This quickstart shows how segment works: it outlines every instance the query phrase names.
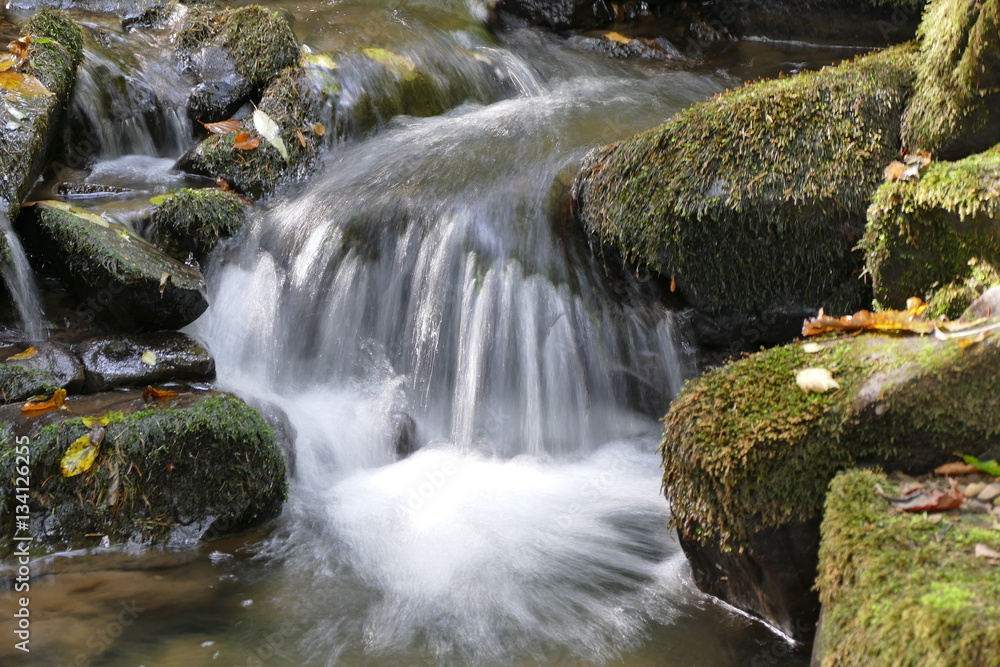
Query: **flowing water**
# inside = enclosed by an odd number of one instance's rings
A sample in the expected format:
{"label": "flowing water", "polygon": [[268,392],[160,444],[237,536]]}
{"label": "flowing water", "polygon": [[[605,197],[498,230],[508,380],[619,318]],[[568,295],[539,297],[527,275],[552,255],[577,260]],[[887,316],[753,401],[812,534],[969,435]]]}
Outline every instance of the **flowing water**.
{"label": "flowing water", "polygon": [[[163,665],[327,665],[602,664],[704,666],[804,665],[780,636],[698,593],[673,535],[659,485],[659,417],[690,370],[677,321],[633,278],[603,266],[568,218],[566,191],[586,150],[645,129],[734,82],[712,68],[616,63],[531,30],[513,34],[500,47],[482,33],[465,3],[346,3],[288,5],[307,20],[296,29],[332,52],[342,40],[390,39],[427,71],[463,82],[442,115],[385,119],[379,130],[333,142],[316,176],[256,210],[247,231],[218,250],[206,270],[212,307],[189,331],[206,342],[218,360],[219,384],[286,418],[295,442],[291,498],[281,518],[267,532],[187,550],[112,548],[39,557],[33,587],[38,664]],[[85,76],[76,108],[101,139],[97,174],[120,174],[181,151],[175,140],[191,130],[181,122],[153,127],[128,104],[94,108]],[[477,74],[448,54],[457,44],[491,64]],[[395,441],[414,423],[419,451],[397,461]],[[116,135],[112,107],[135,122]],[[90,55],[91,67],[110,67],[109,59]],[[373,83],[346,80],[344,90]]]}
{"label": "flowing water", "polygon": [[0,245],[0,255],[5,249],[7,257],[0,257],[0,276],[11,297],[19,319],[19,325],[28,339],[37,340],[45,338],[46,334],[43,309],[40,302],[33,272],[19,238],[15,233],[6,213],[0,212],[0,235],[3,241]]}

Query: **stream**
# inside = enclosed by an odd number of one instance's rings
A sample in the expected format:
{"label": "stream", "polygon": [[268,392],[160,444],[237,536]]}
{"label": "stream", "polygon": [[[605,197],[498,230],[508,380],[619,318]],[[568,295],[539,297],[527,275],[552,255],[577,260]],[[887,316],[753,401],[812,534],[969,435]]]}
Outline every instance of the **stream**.
{"label": "stream", "polygon": [[[374,45],[400,50],[436,77],[451,81],[447,112],[429,117],[397,116],[373,131],[330,142],[317,173],[257,207],[245,233],[219,247],[205,267],[211,309],[187,330],[213,350],[218,369],[218,384],[272,413],[284,412],[295,445],[290,499],[281,517],[266,530],[189,549],[122,546],[40,555],[33,564],[33,652],[27,657],[0,646],[0,662],[30,665],[550,665],[803,666],[809,660],[773,631],[696,591],[680,547],[668,529],[669,509],[660,491],[658,418],[694,368],[683,325],[634,275],[605,266],[567,216],[567,191],[586,151],[659,124],[683,108],[749,78],[829,63],[852,50],[754,42],[729,45],[687,65],[613,60],[541,31],[519,30],[493,40],[478,25],[478,7],[461,2],[340,2],[285,2],[301,39],[320,51]],[[121,36],[105,51],[88,50],[74,108],[101,148],[85,168],[91,181],[164,193],[184,182],[169,167],[191,143],[178,80],[151,55],[155,39]],[[167,113],[151,124],[133,93],[103,92],[100,80],[127,67],[133,90],[151,90]],[[401,429],[415,426],[418,451],[398,461],[393,447]],[[456,49],[481,53],[493,70],[470,69],[450,55]],[[101,209],[129,225],[136,219],[135,207],[119,203]],[[347,78],[344,91],[376,84]],[[0,593],[0,608],[14,605],[10,590]]]}

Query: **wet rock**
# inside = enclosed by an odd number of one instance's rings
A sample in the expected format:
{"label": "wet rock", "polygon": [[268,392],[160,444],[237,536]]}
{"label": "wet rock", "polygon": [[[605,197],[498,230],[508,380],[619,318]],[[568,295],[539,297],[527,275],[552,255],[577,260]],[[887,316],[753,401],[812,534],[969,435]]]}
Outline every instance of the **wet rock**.
{"label": "wet rock", "polygon": [[26,64],[5,76],[22,75],[36,77],[51,95],[22,91],[16,98],[10,98],[6,105],[0,105],[0,205],[8,216],[13,218],[18,206],[35,182],[52,138],[58,131],[60,119],[73,87],[76,67],[82,56],[82,33],[79,27],[62,12],[43,10],[21,28],[23,32],[49,41],[34,40],[30,45]]}
{"label": "wet rock", "polygon": [[148,236],[155,245],[182,262],[193,252],[196,257],[203,258],[223,239],[230,238],[240,231],[247,221],[249,204],[234,193],[215,189],[181,189],[169,196],[155,208],[149,220]]}
{"label": "wet rock", "polygon": [[779,332],[759,329],[770,312],[825,309],[829,312],[851,312],[870,305],[871,292],[859,279],[864,257],[855,247],[864,230],[870,197],[883,179],[883,168],[898,152],[899,115],[912,81],[913,46],[903,46],[860,57],[839,66],[741,87],[683,111],[663,126],[590,152],[573,187],[578,220],[603,246],[670,281],[690,305],[710,317],[724,315],[735,337],[745,326],[772,340]]}
{"label": "wet rock", "polygon": [[615,33],[599,36],[579,36],[571,38],[570,42],[592,51],[604,54],[614,58],[637,58],[659,60],[670,62],[683,62],[688,60],[675,45],[665,38],[661,37],[654,38],[644,37],[631,38]]}
{"label": "wet rock", "polygon": [[86,371],[85,391],[98,392],[121,386],[145,386],[168,381],[189,380],[210,380],[215,378],[215,363],[208,350],[197,341],[182,333],[170,332],[104,336],[92,338],[77,344],[74,349],[81,360]]}
{"label": "wet rock", "polygon": [[[7,403],[23,401],[35,395],[50,394],[56,389],[63,388],[72,393],[79,392],[83,387],[85,378],[83,365],[73,352],[69,346],[58,343],[46,342],[36,342],[30,345],[24,344],[0,348],[0,401]],[[27,352],[30,356],[19,359],[11,359],[12,356],[23,355]],[[37,351],[31,355],[29,348]]]}
{"label": "wet rock", "polygon": [[[1000,412],[994,408],[1000,370],[1000,336],[994,334],[966,349],[933,338],[866,335],[820,343],[820,351],[810,354],[799,343],[763,351],[708,372],[686,385],[666,416],[663,446],[664,488],[672,509],[672,519],[700,588],[807,641],[819,607],[811,584],[817,561],[818,527],[829,482],[837,471],[852,466],[880,466],[913,474],[925,473],[952,458],[955,451],[977,451],[1000,438]],[[796,372],[808,367],[831,369],[842,389],[826,394],[808,394],[795,385]]]}
{"label": "wet rock", "polygon": [[1000,181],[1000,147],[956,162],[933,162],[922,170],[918,182],[887,181],[876,192],[868,212],[869,223],[859,247],[865,252],[865,267],[872,280],[877,305],[884,308],[902,308],[909,296],[920,296],[931,304],[929,315],[958,318],[979,295],[1000,282],[996,268],[1000,266],[1000,198],[995,197],[996,183]]}
{"label": "wet rock", "polygon": [[979,500],[985,502],[991,502],[1000,497],[1000,483],[994,482],[984,487],[976,497]]}
{"label": "wet rock", "polygon": [[[68,399],[68,410],[58,410],[25,419],[17,404],[0,408],[0,467],[4,479],[13,478],[15,438],[30,437],[32,493],[29,503],[35,544],[84,546],[95,543],[92,535],[107,535],[112,542],[179,543],[236,533],[258,525],[277,515],[287,495],[286,466],[274,432],[257,412],[231,393],[193,392],[145,403],[140,392],[115,393]],[[60,462],[69,445],[85,435],[101,445],[90,471],[70,478],[60,474]],[[13,516],[14,497],[10,483],[0,487],[0,504],[6,516]],[[0,551],[10,552],[13,525],[6,523],[0,529]]]}
{"label": "wet rock", "polygon": [[17,229],[37,266],[48,262],[81,301],[80,310],[90,317],[108,321],[125,330],[177,329],[195,320],[207,307],[205,282],[200,272],[165,255],[126,227],[60,202],[41,202],[22,213],[17,222]]}
{"label": "wet rock", "polygon": [[234,9],[228,9],[217,15],[195,12],[178,37],[178,47],[183,63],[201,80],[189,97],[188,107],[192,118],[208,122],[226,119],[253,96],[257,95],[285,69],[298,61],[299,47],[290,26],[283,15],[256,4]]}
{"label": "wet rock", "polygon": [[497,24],[509,23],[511,19],[559,31],[594,28],[613,23],[616,19],[630,20],[645,12],[648,5],[660,3],[637,2],[629,0],[621,3],[615,3],[605,0],[495,0],[491,3],[492,23]]}
{"label": "wet rock", "polygon": [[947,160],[959,159],[1000,143],[1000,42],[996,37],[1000,28],[1000,0],[944,0],[931,3],[920,27],[921,51],[916,67],[917,75],[914,92],[905,109],[902,133],[904,146],[913,151],[921,149]]}
{"label": "wet rock", "polygon": [[415,452],[419,447],[416,422],[411,415],[401,412],[395,412],[390,416],[389,429],[389,438],[397,458],[404,458]]}
{"label": "wet rock", "polygon": [[964,319],[974,319],[988,317],[995,317],[1000,316],[1000,285],[989,289],[973,302],[963,316]]}

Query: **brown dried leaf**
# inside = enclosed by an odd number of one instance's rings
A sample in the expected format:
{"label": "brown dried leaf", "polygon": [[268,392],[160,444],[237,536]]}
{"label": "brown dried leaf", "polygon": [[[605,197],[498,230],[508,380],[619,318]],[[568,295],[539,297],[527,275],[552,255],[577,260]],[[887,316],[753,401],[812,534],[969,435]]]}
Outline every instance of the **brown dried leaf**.
{"label": "brown dried leaf", "polygon": [[29,48],[32,39],[30,35],[27,35],[19,39],[11,42],[7,46],[8,51],[11,53],[20,61],[16,67],[20,67],[27,60]]}
{"label": "brown dried leaf", "polygon": [[47,400],[36,401],[32,400],[27,401],[21,408],[22,413],[35,412],[41,412],[62,407],[65,401],[66,393],[66,389],[57,389],[51,398]]}
{"label": "brown dried leaf", "polygon": [[249,134],[245,132],[240,132],[234,139],[234,148],[241,150],[252,150],[258,148],[260,143],[260,138],[251,138]]}
{"label": "brown dried leaf", "polygon": [[35,76],[27,75],[14,71],[4,71],[0,73],[0,89],[22,97],[27,96],[52,96],[53,94]]}
{"label": "brown dried leaf", "polygon": [[944,511],[956,508],[965,503],[965,496],[958,488],[955,480],[949,480],[952,488],[948,491],[928,490],[921,487],[908,490],[898,497],[891,497],[884,493],[881,488],[876,487],[879,494],[893,505],[897,510],[913,512],[924,511]]}
{"label": "brown dried leaf", "polygon": [[30,358],[34,356],[38,353],[38,349],[35,347],[29,347],[21,352],[7,357],[6,361],[21,360]]}
{"label": "brown dried leaf", "polygon": [[936,474],[942,476],[953,476],[971,474],[976,473],[978,469],[974,466],[963,462],[950,462],[937,467],[934,471]]}
{"label": "brown dried leaf", "polygon": [[143,392],[142,397],[144,402],[150,402],[150,400],[167,398],[177,396],[178,392],[170,390],[163,390],[157,389],[152,386],[148,386]]}
{"label": "brown dried leaf", "polygon": [[237,133],[242,129],[243,121],[235,119],[230,119],[228,120],[210,123],[199,122],[206,130],[213,134],[226,134]]}
{"label": "brown dried leaf", "polygon": [[297,139],[299,143],[302,148],[307,148],[307,143],[304,135],[301,130],[296,130]]}
{"label": "brown dried leaf", "polygon": [[311,128],[316,135],[320,137],[324,136],[326,134],[326,130],[324,126],[320,123],[312,124]]}
{"label": "brown dried leaf", "polygon": [[857,332],[872,331],[905,332],[915,333],[923,335],[933,333],[938,323],[920,317],[928,306],[916,297],[911,297],[907,303],[908,311],[886,311],[875,313],[865,310],[839,318],[825,315],[822,308],[816,318],[804,320],[802,336],[811,336],[834,331]]}

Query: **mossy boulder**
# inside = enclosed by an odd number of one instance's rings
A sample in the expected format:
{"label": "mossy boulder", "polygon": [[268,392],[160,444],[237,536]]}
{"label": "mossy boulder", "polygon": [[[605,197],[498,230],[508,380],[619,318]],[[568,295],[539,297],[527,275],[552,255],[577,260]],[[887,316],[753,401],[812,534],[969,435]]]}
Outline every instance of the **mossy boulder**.
{"label": "mossy boulder", "polygon": [[[81,29],[61,11],[43,10],[34,19],[23,26],[23,31],[37,38],[30,43],[26,64],[6,75],[4,87],[17,88],[17,97],[9,97],[7,105],[0,106],[0,205],[8,216],[13,218],[18,206],[33,185],[39,173],[52,138],[56,133],[64,107],[68,101],[74,84],[76,67],[80,60],[83,39]],[[42,84],[46,90],[40,90],[22,77],[32,77]]]}
{"label": "mossy boulder", "polygon": [[82,302],[81,309],[90,317],[112,322],[124,330],[151,330],[180,328],[193,321],[207,309],[205,281],[200,272],[167,256],[126,227],[60,202],[40,202],[23,212],[17,221],[17,229],[25,244],[37,269],[51,269],[57,273]]}
{"label": "mossy boulder", "polygon": [[91,338],[77,344],[74,349],[83,363],[86,373],[85,389],[89,392],[98,392],[121,386],[145,386],[162,382],[184,380],[212,380],[215,376],[214,360],[206,348],[197,341],[184,334],[176,332],[158,332],[145,334],[121,334]]}
{"label": "mossy boulder", "polygon": [[[911,472],[924,472],[958,452],[978,452],[1000,441],[1000,411],[995,408],[1000,384],[1000,332],[994,330],[981,342],[968,346],[954,340],[942,341],[931,337],[871,335],[822,340],[819,351],[811,354],[799,343],[759,352],[707,373],[687,384],[666,415],[662,449],[665,493],[672,507],[672,522],[689,557],[697,583],[704,590],[766,620],[797,637],[807,638],[818,611],[818,600],[811,590],[819,542],[818,528],[828,484],[838,470],[861,464],[886,464]],[[842,388],[831,393],[806,393],[796,385],[796,373],[808,367],[829,369]]]}
{"label": "mossy boulder", "polygon": [[[902,309],[908,297],[917,296],[933,302],[937,293],[935,310],[956,318],[978,294],[971,293],[981,285],[980,293],[994,284],[991,277],[1000,263],[1000,147],[956,162],[934,162],[924,169],[916,182],[888,181],[879,188],[868,211],[869,224],[859,248],[865,252],[866,272],[871,276],[877,307]],[[969,298],[952,303],[949,293],[966,294]]]}
{"label": "mossy boulder", "polygon": [[[32,520],[32,533],[38,545],[93,545],[96,536],[106,535],[114,542],[128,541],[185,543],[210,536],[217,537],[254,527],[278,515],[287,493],[286,466],[273,430],[255,410],[233,395],[210,392],[190,393],[146,403],[136,392],[68,400],[69,410],[59,410],[26,419],[20,416],[17,404],[0,409],[0,424],[6,424],[0,439],[0,466],[3,482],[0,497],[4,520],[0,528],[0,551],[10,551],[15,499],[15,445],[20,437],[27,436],[31,453],[31,492],[28,504]],[[60,471],[61,460],[70,445],[85,435],[100,448],[88,472],[65,478]],[[99,411],[88,410],[88,406],[100,406]]]}
{"label": "mossy boulder", "polygon": [[202,259],[223,239],[232,237],[242,229],[248,218],[249,204],[234,193],[216,189],[180,189],[164,199],[155,209],[149,219],[148,236],[155,245],[176,259],[184,261],[192,254]]}
{"label": "mossy boulder", "polygon": [[785,310],[796,317],[822,306],[831,311],[852,311],[870,303],[871,293],[858,279],[864,256],[854,248],[864,229],[869,198],[881,181],[883,169],[898,151],[899,119],[912,80],[913,46],[904,45],[861,57],[832,68],[746,85],[683,111],[662,126],[589,153],[574,186],[577,214],[587,231],[626,260],[647,267],[674,281],[679,292],[698,310],[712,315],[735,314],[737,319],[777,322],[768,314]]}
{"label": "mossy boulder", "polygon": [[38,342],[30,346],[25,344],[0,348],[0,403],[22,402],[35,395],[51,394],[55,389],[63,388],[70,392],[77,392],[83,388],[85,377],[83,365],[70,348],[60,343]]}
{"label": "mossy boulder", "polygon": [[306,175],[317,157],[327,130],[322,120],[329,118],[327,92],[323,83],[331,80],[332,72],[308,69],[304,67],[290,67],[266,90],[258,107],[279,126],[279,135],[288,153],[287,161],[273,145],[261,137],[251,116],[244,121],[242,131],[261,142],[257,148],[245,150],[236,147],[236,134],[211,134],[178,162],[178,168],[191,173],[223,178],[234,188],[257,199],[271,193],[281,184]]}
{"label": "mossy boulder", "polygon": [[188,108],[193,118],[205,121],[217,121],[227,118],[252,97],[258,96],[286,68],[296,63],[299,53],[299,45],[286,19],[278,12],[256,5],[249,5],[215,14],[193,11],[188,23],[178,36],[177,43],[183,62],[200,80],[188,99]]}
{"label": "mossy boulder", "polygon": [[888,513],[888,503],[877,494],[877,485],[893,496],[899,491],[882,473],[854,470],[837,476],[832,482],[822,526],[818,586],[823,606],[822,620],[813,654],[815,667],[866,667],[870,665],[955,665],[984,667],[995,664],[1000,656],[1000,580],[995,562],[973,556],[974,546],[980,543],[1000,551],[1000,532],[990,518],[978,521],[924,513]]}
{"label": "mossy boulder", "polygon": [[921,48],[916,70],[917,76],[914,92],[906,108],[903,124],[903,145],[912,150],[923,149],[946,159],[958,159],[1000,143],[1000,0],[933,0],[929,5],[919,29]]}

